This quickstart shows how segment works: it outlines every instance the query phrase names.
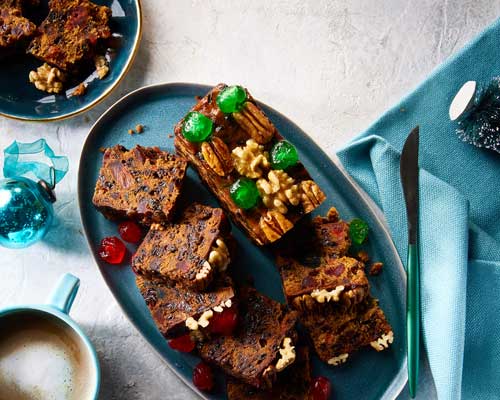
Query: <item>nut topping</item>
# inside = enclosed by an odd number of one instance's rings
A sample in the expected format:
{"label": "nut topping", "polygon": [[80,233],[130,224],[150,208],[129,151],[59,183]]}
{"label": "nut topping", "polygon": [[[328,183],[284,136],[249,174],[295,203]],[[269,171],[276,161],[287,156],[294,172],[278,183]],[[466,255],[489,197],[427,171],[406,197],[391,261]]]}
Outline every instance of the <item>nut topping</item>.
{"label": "nut topping", "polygon": [[293,228],[293,225],[284,215],[277,211],[268,211],[266,216],[260,218],[259,226],[264,233],[267,239],[271,242],[278,240],[281,236],[289,230]]}
{"label": "nut topping", "polygon": [[217,175],[221,176],[225,176],[233,170],[233,162],[229,150],[227,146],[221,139],[217,137],[213,137],[210,142],[203,142],[201,146],[201,152],[205,160],[210,167]]}
{"label": "nut topping", "polygon": [[265,171],[269,169],[270,165],[268,158],[268,153],[264,150],[264,146],[260,145],[253,139],[248,139],[244,147],[237,147],[232,150],[232,156],[235,166],[235,167],[239,174],[253,179],[261,177]]}
{"label": "nut topping", "polygon": [[315,182],[311,180],[307,180],[300,183],[300,188],[302,192],[301,199],[303,207],[305,212],[308,213],[312,211],[320,205],[326,198],[326,196]]}
{"label": "nut topping", "polygon": [[247,101],[244,105],[243,109],[239,112],[231,114],[241,128],[245,130],[257,143],[264,144],[270,141],[276,132],[276,128],[267,117],[256,105],[251,102]]}
{"label": "nut topping", "polygon": [[279,211],[282,214],[286,214],[288,211],[286,204],[298,205],[301,199],[301,195],[298,187],[295,183],[294,179],[285,172],[280,170],[273,170],[268,173],[268,180],[262,179],[257,180],[256,184],[258,188],[265,206],[270,209]]}

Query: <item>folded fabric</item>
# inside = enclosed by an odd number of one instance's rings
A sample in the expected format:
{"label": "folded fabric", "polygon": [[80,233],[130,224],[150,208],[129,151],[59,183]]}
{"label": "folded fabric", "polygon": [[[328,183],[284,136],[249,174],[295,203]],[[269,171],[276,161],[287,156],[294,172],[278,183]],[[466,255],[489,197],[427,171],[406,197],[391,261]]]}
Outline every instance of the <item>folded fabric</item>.
{"label": "folded fabric", "polygon": [[423,341],[438,399],[500,399],[500,226],[500,155],[490,150],[480,149],[460,141],[455,132],[456,125],[448,119],[448,109],[451,101],[462,84],[471,79],[486,84],[495,76],[500,76],[500,58],[497,53],[500,43],[500,19],[458,54],[441,66],[411,94],[387,112],[367,130],[338,152],[338,157],[347,171],[381,208],[385,216],[401,258],[406,262],[407,230],[405,207],[399,176],[399,157],[404,142],[412,127],[420,125],[420,228],[422,320]]}

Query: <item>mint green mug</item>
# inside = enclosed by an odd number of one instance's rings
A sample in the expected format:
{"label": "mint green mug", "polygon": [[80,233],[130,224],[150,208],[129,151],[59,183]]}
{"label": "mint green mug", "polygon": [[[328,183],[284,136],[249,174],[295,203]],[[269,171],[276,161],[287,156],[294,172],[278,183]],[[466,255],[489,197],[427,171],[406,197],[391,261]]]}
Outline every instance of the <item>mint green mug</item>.
{"label": "mint green mug", "polygon": [[71,274],[65,274],[60,280],[45,305],[30,305],[16,306],[0,309],[0,399],[38,399],[97,400],[100,386],[100,366],[94,347],[81,329],[68,315],[79,288],[80,280]]}

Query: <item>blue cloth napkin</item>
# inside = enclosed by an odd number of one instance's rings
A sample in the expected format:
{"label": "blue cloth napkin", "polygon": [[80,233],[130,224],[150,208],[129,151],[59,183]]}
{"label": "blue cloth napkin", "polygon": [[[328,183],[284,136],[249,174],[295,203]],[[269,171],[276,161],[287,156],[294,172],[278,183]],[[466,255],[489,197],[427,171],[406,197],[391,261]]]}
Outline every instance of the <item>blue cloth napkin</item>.
{"label": "blue cloth napkin", "polygon": [[399,160],[404,141],[412,128],[420,124],[420,223],[422,322],[423,338],[431,372],[439,399],[500,399],[500,155],[492,151],[480,149],[460,141],[455,132],[456,125],[448,119],[448,109],[451,101],[461,86],[469,80],[487,84],[494,76],[500,76],[500,20],[498,20],[463,50],[440,67],[412,93],[387,112],[367,130],[338,152],[338,157],[348,172],[383,210],[400,256],[406,264],[407,228],[404,201],[399,176]]}

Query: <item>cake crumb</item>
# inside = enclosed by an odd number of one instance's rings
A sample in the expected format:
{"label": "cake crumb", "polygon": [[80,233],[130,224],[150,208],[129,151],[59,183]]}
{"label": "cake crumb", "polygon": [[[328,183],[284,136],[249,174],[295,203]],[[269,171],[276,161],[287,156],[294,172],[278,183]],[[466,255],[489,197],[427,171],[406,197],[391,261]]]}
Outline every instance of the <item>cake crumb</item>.
{"label": "cake crumb", "polygon": [[133,135],[135,133],[133,129],[129,129],[128,132],[128,134]]}
{"label": "cake crumb", "polygon": [[383,263],[381,262],[376,262],[371,265],[369,273],[370,275],[375,276],[379,275],[381,272],[383,267]]}
{"label": "cake crumb", "polygon": [[82,82],[76,87],[72,93],[73,96],[81,96],[85,94],[87,86]]}
{"label": "cake crumb", "polygon": [[94,62],[98,78],[102,80],[106,77],[109,71],[109,66],[105,56],[100,55],[95,57]]}
{"label": "cake crumb", "polygon": [[144,131],[144,126],[140,124],[137,124],[135,128],[135,131],[140,134],[141,133],[145,132]]}
{"label": "cake crumb", "polygon": [[360,261],[366,264],[367,263],[369,262],[369,257],[368,253],[364,250],[361,250],[357,252],[356,257]]}
{"label": "cake crumb", "polygon": [[175,136],[172,134],[168,134],[168,138],[172,138]]}

